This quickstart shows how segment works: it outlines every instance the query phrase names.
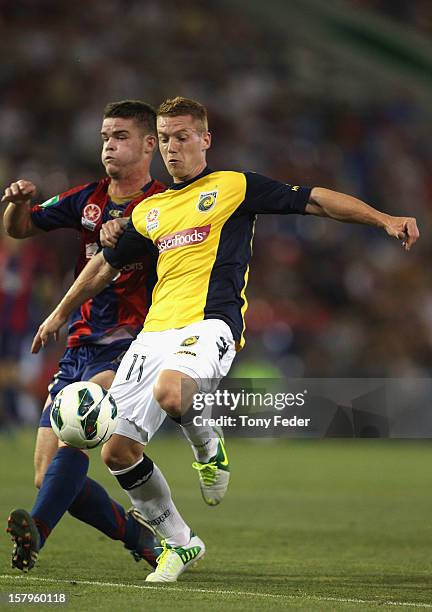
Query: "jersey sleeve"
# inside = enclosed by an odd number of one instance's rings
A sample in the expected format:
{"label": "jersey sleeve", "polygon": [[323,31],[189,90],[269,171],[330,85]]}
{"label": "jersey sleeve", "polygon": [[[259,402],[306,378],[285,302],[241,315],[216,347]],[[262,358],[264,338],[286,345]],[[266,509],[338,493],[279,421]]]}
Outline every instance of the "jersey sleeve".
{"label": "jersey sleeve", "polygon": [[90,183],[85,185],[79,186],[53,197],[41,204],[35,205],[31,210],[31,219],[35,226],[45,231],[49,231],[61,228],[71,228],[80,230],[81,226],[82,209],[89,196],[94,190],[98,183]]}
{"label": "jersey sleeve", "polygon": [[305,214],[305,207],[308,202],[312,188],[283,183],[265,176],[251,172],[246,172],[246,193],[244,202],[240,206],[241,212],[246,212],[254,214]]}
{"label": "jersey sleeve", "polygon": [[103,255],[106,261],[114,268],[119,269],[128,264],[134,263],[140,260],[144,254],[149,253],[154,254],[155,248],[152,242],[137,231],[134,226],[131,218],[130,218],[125,230],[118,240],[116,247],[105,247],[103,250]]}

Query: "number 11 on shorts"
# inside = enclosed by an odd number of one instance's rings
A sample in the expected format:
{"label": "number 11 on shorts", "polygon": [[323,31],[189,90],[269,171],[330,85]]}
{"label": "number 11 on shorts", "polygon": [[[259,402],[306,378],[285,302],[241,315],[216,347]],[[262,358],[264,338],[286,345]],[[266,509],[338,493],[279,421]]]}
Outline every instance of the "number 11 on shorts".
{"label": "number 11 on shorts", "polygon": [[133,354],[133,359],[125,380],[129,381],[137,363],[138,360],[139,362],[139,369],[137,378],[137,382],[140,382],[143,373],[144,363],[147,357],[143,355]]}

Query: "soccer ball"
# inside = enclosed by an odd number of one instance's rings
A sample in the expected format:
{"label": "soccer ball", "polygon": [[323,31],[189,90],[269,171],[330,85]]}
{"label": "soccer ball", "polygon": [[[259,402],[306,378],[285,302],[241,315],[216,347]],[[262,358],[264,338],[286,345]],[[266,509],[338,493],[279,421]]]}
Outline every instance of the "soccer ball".
{"label": "soccer ball", "polygon": [[60,440],[73,447],[90,449],[106,442],[114,432],[117,424],[117,407],[112,395],[96,383],[84,381],[80,381],[71,384],[63,388],[55,397],[50,414],[50,419],[53,430]]}

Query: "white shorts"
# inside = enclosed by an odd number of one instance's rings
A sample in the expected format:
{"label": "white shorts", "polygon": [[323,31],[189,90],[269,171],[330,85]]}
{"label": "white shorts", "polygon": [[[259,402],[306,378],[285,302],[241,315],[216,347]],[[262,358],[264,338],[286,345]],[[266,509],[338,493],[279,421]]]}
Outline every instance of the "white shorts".
{"label": "white shorts", "polygon": [[123,358],[110,390],[117,404],[119,421],[116,429],[116,433],[145,444],[149,441],[167,416],[154,398],[153,388],[160,371],[166,369],[179,371],[193,378],[197,383],[199,392],[205,393],[215,391],[221,379],[227,375],[235,355],[235,343],[230,328],[223,320],[210,319],[197,322],[179,329],[172,329],[160,332],[141,332],[132,344]]}

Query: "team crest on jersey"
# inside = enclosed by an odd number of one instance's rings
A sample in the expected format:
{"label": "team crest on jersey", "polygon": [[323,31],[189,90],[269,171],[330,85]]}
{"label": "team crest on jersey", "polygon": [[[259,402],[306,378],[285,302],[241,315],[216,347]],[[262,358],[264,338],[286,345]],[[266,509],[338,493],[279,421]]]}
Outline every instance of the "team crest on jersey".
{"label": "team crest on jersey", "polygon": [[98,205],[93,203],[90,203],[85,206],[83,210],[81,222],[84,227],[93,231],[96,227],[97,223],[101,217],[102,213],[101,209]]}
{"label": "team crest on jersey", "polygon": [[154,230],[158,228],[159,224],[158,216],[159,216],[160,211],[158,208],[154,208],[149,211],[146,216],[146,226],[147,232],[153,231]]}
{"label": "team crest on jersey", "polygon": [[204,212],[208,212],[216,203],[217,195],[218,191],[216,189],[215,191],[207,192],[200,193],[198,200],[197,207],[199,211]]}
{"label": "team crest on jersey", "polygon": [[181,346],[190,346],[196,344],[199,338],[199,336],[193,336],[186,338],[181,344]]}

